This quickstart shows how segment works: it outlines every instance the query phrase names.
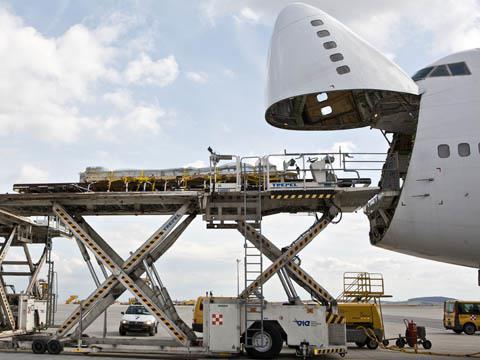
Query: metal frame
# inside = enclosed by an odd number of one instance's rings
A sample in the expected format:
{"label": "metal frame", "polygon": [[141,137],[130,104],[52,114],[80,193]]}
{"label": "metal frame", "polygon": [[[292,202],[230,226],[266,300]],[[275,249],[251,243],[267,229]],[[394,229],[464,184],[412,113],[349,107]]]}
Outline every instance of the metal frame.
{"label": "metal frame", "polygon": [[[340,211],[351,211],[364,204],[377,189],[354,188],[294,189],[265,191],[267,166],[264,158],[259,158],[257,176],[250,185],[246,186],[252,166],[241,173],[239,187],[238,176],[235,181],[238,191],[208,193],[203,191],[104,193],[58,193],[0,195],[0,206],[27,216],[42,215],[53,216],[61,222],[76,241],[96,288],[72,313],[61,325],[53,336],[49,336],[46,340],[81,344],[103,342],[100,338],[83,340],[82,332],[128,289],[157,319],[173,338],[166,342],[171,346],[181,346],[188,347],[199,344],[194,332],[179,317],[168,292],[154,264],[175,242],[198,214],[203,214],[208,228],[236,228],[244,237],[245,252],[255,251],[261,265],[256,274],[251,277],[240,297],[244,299],[245,309],[250,305],[263,308],[262,285],[277,273],[290,302],[299,304],[300,300],[293,284],[295,282],[311,294],[312,298],[327,306],[327,324],[339,324],[340,318],[334,314],[335,299],[320,285],[300,267],[295,258],[333,219]],[[122,214],[155,214],[172,215],[169,219],[127,259],[123,259],[83,218],[87,215],[117,215]],[[319,212],[324,215],[285,249],[279,249],[261,233],[262,216],[286,212]],[[101,280],[94,268],[92,254],[99,265],[105,279]],[[104,339],[105,343],[136,343],[132,340]],[[263,270],[263,255],[273,262],[267,269]],[[236,168],[241,170],[246,158],[236,160]],[[256,316],[261,319],[250,319],[252,323],[264,319],[257,307]],[[248,348],[248,334],[245,334],[244,343]],[[32,237],[33,241],[40,243],[41,237]],[[245,260],[245,273],[250,270]],[[48,235],[51,228],[49,222],[46,230]],[[155,340],[150,343],[157,346],[160,342]],[[141,278],[146,273],[147,281]]]}
{"label": "metal frame", "polygon": [[[5,287],[5,283],[2,275],[0,275],[0,301],[2,312],[4,318],[11,330],[16,330],[16,326],[14,317],[7,297],[7,293]],[[17,231],[17,226],[15,226],[12,231],[10,235],[3,245],[0,254],[0,269],[2,268],[2,264],[12,243]]]}
{"label": "metal frame", "polygon": [[[187,346],[196,339],[195,334],[179,318],[175,321],[169,318],[165,312],[165,308],[153,290],[139,277],[132,277],[133,273],[144,261],[152,250],[156,248],[168,238],[168,234],[172,231],[174,227],[189,210],[190,204],[186,203],[178,210],[146,241],[126,260],[122,259],[88,224],[80,215],[76,220],[60,204],[54,204],[53,210],[58,217],[71,231],[78,240],[83,243],[108,270],[111,274],[64,322],[60,327],[55,337],[61,339],[73,326],[79,322],[83,330],[83,314],[92,311],[93,307],[105,296],[109,294],[116,286],[120,284],[131,292],[157,319],[170,335],[182,345]],[[97,316],[103,312],[102,310]]]}
{"label": "metal frame", "polygon": [[[41,224],[24,217],[17,215],[0,208],[0,222],[4,228],[1,231],[9,231],[9,236],[5,237],[5,241],[2,246],[0,252],[0,309],[6,325],[15,333],[20,333],[19,325],[15,323],[15,317],[10,306],[11,295],[7,296],[5,276],[13,276],[28,277],[27,287],[21,292],[38,300],[47,300],[47,317],[45,326],[53,326],[53,315],[56,304],[55,299],[56,295],[53,290],[53,281],[47,281],[48,285],[47,294],[41,293],[37,281],[40,273],[46,263],[49,265],[48,277],[53,279],[54,266],[51,260],[51,237],[62,235],[68,235],[63,230],[57,229],[50,231],[50,228],[54,223]],[[32,243],[40,243],[45,245],[41,255],[36,263],[33,262],[28,245]],[[11,247],[22,247],[25,258],[24,260],[5,260]],[[5,268],[13,265],[28,266],[28,271],[10,271]]]}
{"label": "metal frame", "polygon": [[[287,263],[283,268],[286,272],[289,278],[290,278],[310,294],[314,298],[325,305],[330,304],[336,300],[332,295],[317,282],[293,260]],[[273,262],[282,255],[282,250],[275,246],[275,244],[261,234],[252,226],[239,220],[237,229],[240,233],[244,234],[253,245],[258,248],[261,247],[265,256]]]}
{"label": "metal frame", "polygon": [[284,252],[265,270],[240,294],[240,298],[246,298],[260,286],[262,285],[292,261],[294,257],[316,237],[333,219],[339,211],[333,205],[329,210],[324,213],[321,219],[315,222],[308,230],[303,233],[289,246],[288,250]]}

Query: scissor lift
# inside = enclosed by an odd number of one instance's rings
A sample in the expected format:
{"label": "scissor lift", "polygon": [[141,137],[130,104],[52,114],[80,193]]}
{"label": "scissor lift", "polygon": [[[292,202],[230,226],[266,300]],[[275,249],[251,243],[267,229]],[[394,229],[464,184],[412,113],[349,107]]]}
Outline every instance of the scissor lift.
{"label": "scissor lift", "polygon": [[[327,309],[325,321],[328,325],[331,343],[318,351],[345,353],[345,348],[338,339],[345,336],[343,320],[335,311],[335,300],[324,288],[302,269],[297,261],[298,254],[340,213],[353,211],[364,205],[378,190],[359,175],[358,171],[346,167],[355,154],[282,154],[256,158],[256,164],[248,163],[253,159],[217,154],[211,151],[209,174],[195,174],[195,178],[180,179],[178,183],[203,184],[203,188],[172,190],[164,178],[153,179],[144,176],[135,179],[135,173],[129,173],[127,188],[115,182],[111,171],[108,191],[101,191],[101,178],[95,178],[97,191],[87,184],[23,184],[14,186],[22,193],[0,195],[0,209],[9,215],[26,221],[32,216],[47,216],[64,225],[63,232],[52,232],[50,224],[47,228],[48,236],[43,238],[38,234],[46,228],[35,225],[32,237],[49,244],[51,237],[60,235],[74,237],[97,288],[82,301],[53,334],[41,333],[28,339],[33,340],[33,350],[39,353],[47,351],[53,354],[60,353],[65,345],[73,346],[103,343],[111,344],[120,343],[156,345],[160,347],[175,346],[204,353],[212,350],[201,346],[197,336],[178,315],[154,263],[171,247],[197,215],[203,215],[207,228],[222,229],[237,229],[245,238],[245,269],[247,282],[240,298],[245,307],[245,320],[246,338],[250,326],[260,320],[260,330],[263,331],[263,315],[257,319],[247,318],[248,306],[264,308],[262,285],[277,274],[291,304],[302,304],[292,282],[305,289],[319,304]],[[82,334],[124,291],[129,291],[152,313],[171,336],[171,340],[139,340],[82,338]],[[90,215],[127,215],[152,214],[170,216],[166,222],[126,259],[121,258],[107,241],[101,237],[84,218]],[[323,214],[313,224],[287,247],[280,249],[261,233],[262,218],[269,215],[296,212]],[[103,274],[103,282],[94,270],[89,253],[93,254]],[[16,231],[18,224],[4,221],[1,229]],[[350,179],[340,178],[335,174],[335,170],[355,175]],[[283,169],[279,170],[271,163],[275,157],[283,161]],[[332,166],[333,158],[339,159],[341,165],[337,170]],[[263,257],[268,258],[272,263],[263,270]],[[254,255],[258,260],[257,270],[251,270]],[[233,165],[219,166],[220,161],[232,161]],[[152,183],[157,181],[165,184],[154,189]],[[310,168],[305,167],[306,160],[311,162]],[[150,281],[146,282],[142,277],[145,273]],[[2,311],[8,316],[8,308]],[[324,164],[315,165],[318,160]],[[138,186],[143,181],[145,186]]]}

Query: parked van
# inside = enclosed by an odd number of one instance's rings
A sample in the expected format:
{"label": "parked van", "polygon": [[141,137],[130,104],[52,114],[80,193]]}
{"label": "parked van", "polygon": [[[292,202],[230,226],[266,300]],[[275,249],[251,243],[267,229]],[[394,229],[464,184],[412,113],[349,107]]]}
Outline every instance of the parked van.
{"label": "parked van", "polygon": [[472,336],[476,331],[480,329],[480,301],[472,301],[450,300],[444,302],[444,312],[443,323],[445,328],[453,331],[458,334],[464,333]]}

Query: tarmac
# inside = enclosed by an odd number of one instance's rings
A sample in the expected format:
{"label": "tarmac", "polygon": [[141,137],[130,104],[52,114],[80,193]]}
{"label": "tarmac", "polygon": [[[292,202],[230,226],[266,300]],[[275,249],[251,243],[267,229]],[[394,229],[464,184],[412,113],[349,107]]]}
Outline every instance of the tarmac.
{"label": "tarmac", "polygon": [[[471,355],[480,352],[480,334],[471,336],[463,334],[459,335],[444,329],[442,324],[443,308],[439,306],[407,306],[385,305],[383,311],[386,334],[388,338],[394,338],[405,332],[404,319],[414,320],[418,325],[426,326],[427,337],[433,344],[432,348],[427,351],[420,346],[418,353],[412,353],[414,349],[406,348],[407,353],[396,350],[388,350],[384,349],[370,350],[365,348],[359,349],[354,344],[350,344],[345,359],[446,359],[478,357]],[[118,327],[121,317],[121,312],[125,310],[126,306],[114,305],[109,308],[107,316],[107,337],[120,337],[118,333]],[[0,360],[34,360],[52,358],[52,354],[38,355],[28,352],[9,352],[0,352]],[[57,355],[53,357],[58,360],[69,359],[84,359],[102,356],[102,359],[118,359],[119,356],[110,356],[106,353],[93,353],[89,355],[71,354]],[[90,336],[103,337],[103,317],[100,317],[84,332]],[[60,323],[73,309],[75,305],[59,305],[56,317],[56,323]],[[179,315],[188,323],[192,322],[193,307],[189,306],[178,306]],[[159,327],[158,333],[153,337],[140,334],[127,334],[128,336],[122,338],[144,338],[148,340],[158,339],[167,337],[166,332]],[[141,356],[125,353],[120,357],[126,359],[151,358],[167,358],[167,356],[150,353]],[[294,359],[295,355],[290,352],[286,351],[280,355],[280,359]],[[324,359],[341,359],[339,355],[331,355],[322,357]],[[186,358],[179,355],[177,358]],[[389,343],[394,344],[395,339]]]}

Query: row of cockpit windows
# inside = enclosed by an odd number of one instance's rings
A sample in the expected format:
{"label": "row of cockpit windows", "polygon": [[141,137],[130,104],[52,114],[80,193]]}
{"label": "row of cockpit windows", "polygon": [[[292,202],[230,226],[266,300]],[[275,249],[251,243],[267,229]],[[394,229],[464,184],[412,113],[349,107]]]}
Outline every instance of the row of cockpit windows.
{"label": "row of cockpit windows", "polygon": [[413,75],[412,79],[415,81],[424,80],[422,79],[433,77],[460,76],[463,75],[470,75],[471,73],[466,63],[464,62],[458,62],[456,63],[446,64],[442,65],[432,66],[422,69]]}
{"label": "row of cockpit windows", "polygon": [[[459,143],[457,147],[457,151],[459,156],[462,157],[467,157],[471,155],[471,153],[470,144],[466,143]],[[438,156],[441,158],[449,158],[450,156],[450,146],[447,144],[439,144],[437,148]],[[478,145],[478,150],[480,154],[480,142]]]}

